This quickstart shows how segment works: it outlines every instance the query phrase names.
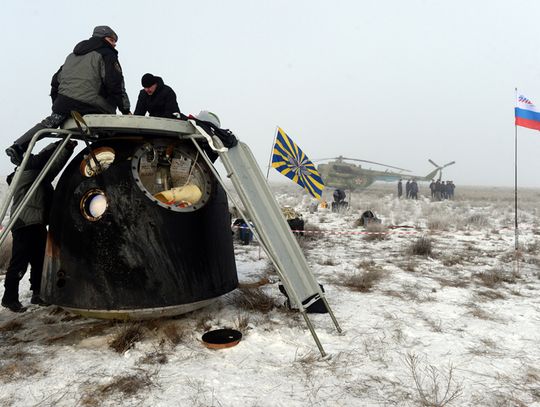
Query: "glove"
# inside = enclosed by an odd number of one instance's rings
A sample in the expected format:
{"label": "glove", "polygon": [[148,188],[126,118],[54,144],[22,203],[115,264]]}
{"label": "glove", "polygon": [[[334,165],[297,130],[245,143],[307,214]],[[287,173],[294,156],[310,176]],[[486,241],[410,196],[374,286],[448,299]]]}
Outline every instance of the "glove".
{"label": "glove", "polygon": [[238,141],[236,137],[232,131],[228,129],[216,129],[215,133],[217,137],[221,140],[224,146],[228,148],[231,148],[237,145]]}

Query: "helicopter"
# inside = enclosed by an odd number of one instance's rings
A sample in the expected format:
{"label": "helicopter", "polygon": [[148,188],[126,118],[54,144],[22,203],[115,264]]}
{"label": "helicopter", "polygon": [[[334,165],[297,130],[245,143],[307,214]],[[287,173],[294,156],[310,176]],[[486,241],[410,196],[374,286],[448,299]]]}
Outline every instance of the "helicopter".
{"label": "helicopter", "polygon": [[[342,189],[355,190],[361,190],[366,188],[376,181],[394,182],[403,179],[415,179],[419,181],[431,181],[438,175],[438,179],[441,180],[443,169],[451,165],[455,164],[455,160],[441,166],[437,164],[433,160],[427,159],[436,168],[425,176],[406,174],[409,170],[377,162],[339,156],[340,157],[321,159],[316,161],[321,161],[332,160],[327,163],[319,164],[317,168],[326,186]],[[354,164],[349,161],[368,163],[386,167],[386,170],[375,170],[362,168],[362,166]]]}

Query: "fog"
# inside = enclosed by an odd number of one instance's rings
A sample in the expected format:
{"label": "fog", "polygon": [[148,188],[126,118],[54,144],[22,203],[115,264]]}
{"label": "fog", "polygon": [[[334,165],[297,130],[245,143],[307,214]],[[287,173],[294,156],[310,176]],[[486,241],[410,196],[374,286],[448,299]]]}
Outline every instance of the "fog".
{"label": "fog", "polygon": [[[238,1],[163,1],[150,3],[139,1],[93,2],[91,6],[68,1],[31,1],[3,3],[1,34],[5,43],[0,67],[4,93],[0,118],[3,125],[2,150],[21,134],[50,113],[50,79],[77,42],[89,38],[95,25],[109,25],[120,35],[117,48],[133,108],[144,72],[160,75],[177,93],[181,110],[188,115],[206,109],[219,114],[223,126],[230,129],[252,149],[263,170],[267,165],[277,125],[281,127],[313,159],[342,155],[410,169],[416,174],[426,174],[433,169],[428,157],[441,165],[453,160],[458,163],[446,169],[443,176],[458,185],[512,186],[514,182],[514,114],[515,88],[540,105],[539,54],[531,42],[540,35],[536,17],[540,12],[540,3],[528,0],[516,4],[506,1],[424,1],[420,0],[375,2],[357,1],[268,1],[260,2]],[[536,159],[540,151],[540,137],[535,130],[518,129],[519,186],[539,187]],[[6,174],[13,169],[6,155],[0,155],[0,174]],[[272,180],[283,176],[272,170]]]}

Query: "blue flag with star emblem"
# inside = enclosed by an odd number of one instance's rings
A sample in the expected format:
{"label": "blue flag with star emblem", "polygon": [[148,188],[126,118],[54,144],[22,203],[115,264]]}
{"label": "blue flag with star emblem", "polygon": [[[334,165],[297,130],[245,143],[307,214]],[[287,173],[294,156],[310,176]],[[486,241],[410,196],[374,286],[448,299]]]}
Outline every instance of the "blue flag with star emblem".
{"label": "blue flag with star emblem", "polygon": [[288,136],[282,129],[278,127],[275,145],[273,149],[272,166],[278,171],[302,187],[316,199],[320,199],[324,185],[321,177],[314,165],[305,154]]}

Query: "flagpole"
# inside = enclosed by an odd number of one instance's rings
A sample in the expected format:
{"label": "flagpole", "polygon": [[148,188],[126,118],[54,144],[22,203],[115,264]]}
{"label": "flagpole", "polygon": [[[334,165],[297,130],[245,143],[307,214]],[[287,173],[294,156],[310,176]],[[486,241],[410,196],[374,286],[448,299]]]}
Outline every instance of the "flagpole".
{"label": "flagpole", "polygon": [[[519,268],[519,242],[518,219],[518,141],[518,135],[517,124],[515,124],[514,157],[514,192],[515,228],[515,252],[516,272]],[[515,99],[517,104],[517,86],[515,89]]]}
{"label": "flagpole", "polygon": [[515,141],[514,145],[515,151],[514,159],[515,163],[514,168],[515,175],[514,180],[514,186],[515,220],[515,250],[518,250],[518,214],[517,216],[518,208],[518,196],[517,185],[518,179],[517,174],[518,170],[517,161],[517,125],[515,125]]}
{"label": "flagpole", "polygon": [[269,164],[268,162],[266,177],[267,181],[268,181],[270,166],[271,168],[272,159],[273,155],[273,151],[277,135],[278,127],[276,124],[276,128],[274,138],[271,145],[272,146],[271,149],[269,159]]}

